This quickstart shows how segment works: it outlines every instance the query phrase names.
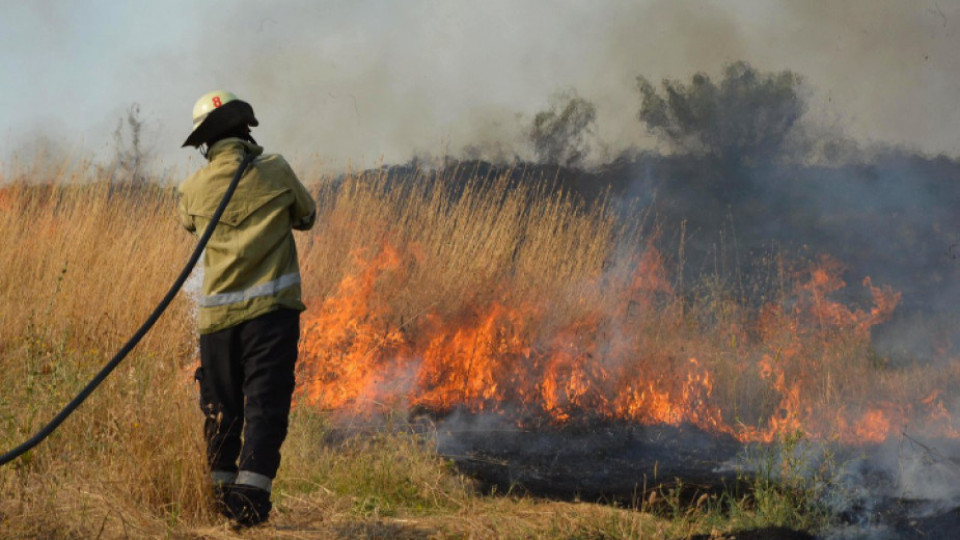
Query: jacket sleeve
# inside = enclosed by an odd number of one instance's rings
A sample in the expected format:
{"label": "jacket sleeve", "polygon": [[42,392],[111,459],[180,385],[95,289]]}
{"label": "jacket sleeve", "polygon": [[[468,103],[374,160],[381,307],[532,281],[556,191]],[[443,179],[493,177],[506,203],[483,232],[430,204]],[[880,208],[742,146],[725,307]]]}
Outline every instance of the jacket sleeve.
{"label": "jacket sleeve", "polygon": [[316,219],[316,204],[309,192],[296,176],[291,167],[287,164],[286,169],[288,170],[291,187],[294,197],[294,202],[291,208],[291,213],[292,227],[297,230],[308,230],[313,227]]}
{"label": "jacket sleeve", "polygon": [[196,227],[193,216],[188,211],[185,196],[181,190],[179,193],[179,198],[177,203],[177,207],[179,219],[183,227],[190,232],[196,234]]}

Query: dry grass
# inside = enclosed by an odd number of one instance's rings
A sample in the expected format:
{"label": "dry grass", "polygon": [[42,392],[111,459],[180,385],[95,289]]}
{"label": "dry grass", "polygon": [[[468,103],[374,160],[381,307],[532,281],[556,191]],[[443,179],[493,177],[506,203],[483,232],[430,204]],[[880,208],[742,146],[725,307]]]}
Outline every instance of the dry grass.
{"label": "dry grass", "polygon": [[[667,373],[662,384],[681,384],[691,356],[712,373],[717,392],[705,398],[731,421],[747,421],[761,429],[782,404],[782,395],[757,362],[785,351],[804,360],[779,368],[792,377],[801,371],[829,366],[830,381],[816,374],[810,384],[818,404],[835,406],[839,395],[865,391],[861,382],[872,369],[868,339],[832,333],[838,325],[804,326],[806,313],[784,313],[762,325],[760,314],[740,304],[718,286],[692,299],[672,291],[661,267],[639,277],[663,282],[638,282],[637,268],[649,263],[643,213],[621,221],[603,204],[586,206],[538,181],[508,188],[507,178],[465,183],[459,196],[450,196],[448,180],[393,183],[382,177],[348,177],[340,186],[324,180],[313,185],[322,209],[317,229],[298,237],[306,296],[313,313],[320,312],[388,246],[400,254],[391,271],[375,273],[370,305],[383,315],[365,322],[378,339],[397,328],[396,350],[430,344],[448,321],[475,319],[492,304],[549,306],[512,321],[496,335],[506,341],[511,327],[529,342],[517,345],[548,350],[558,331],[579,330],[586,342],[613,333],[624,338],[590,352],[644,350],[643,364]],[[0,330],[0,448],[11,448],[49,419],[140,324],[171,283],[195,242],[175,220],[175,193],[171,187],[116,188],[96,181],[94,169],[39,163],[0,189]],[[12,538],[232,538],[238,536],[212,514],[206,489],[197,395],[192,379],[196,339],[190,299],[181,294],[148,337],[97,393],[44,444],[0,472],[0,531]],[[709,532],[715,521],[698,510],[679,518],[598,506],[477,495],[470,484],[432,451],[429,439],[400,429],[331,443],[331,425],[323,415],[302,406],[294,416],[277,485],[277,515],[268,528],[238,534],[244,537],[309,538],[682,538],[695,532]],[[890,387],[921,378],[889,374],[880,382]]]}
{"label": "dry grass", "polygon": [[[93,170],[80,165],[40,163],[23,169],[0,190],[0,234],[4,239],[0,263],[0,329],[0,401],[0,447],[11,448],[48,420],[142,322],[178,271],[195,241],[176,224],[173,188],[112,186],[96,181]],[[182,293],[150,334],[109,380],[49,440],[0,472],[0,521],[5,537],[29,538],[154,537],[236,537],[210,511],[203,465],[199,415],[191,375],[196,355],[191,301]],[[457,311],[461,296],[496,295],[499,284],[521,265],[529,266],[558,244],[551,231],[566,228],[572,233],[609,234],[613,221],[601,212],[581,209],[564,197],[551,197],[549,207],[530,207],[545,196],[537,187],[512,190],[501,203],[471,186],[453,203],[437,184],[418,185],[409,190],[390,190],[382,180],[351,179],[339,190],[324,182],[316,186],[322,209],[321,226],[311,235],[299,236],[307,297],[323,298],[353,269],[351,253],[374,252],[386,242],[417,251],[409,287],[390,298],[398,320],[432,309],[440,313]],[[294,538],[551,536],[566,521],[580,522],[577,513],[541,508],[537,502],[477,499],[469,482],[455,473],[418,438],[398,434],[359,439],[334,447],[325,444],[327,425],[310,414],[297,413],[285,450],[284,469],[277,483],[278,514],[271,535]],[[581,244],[573,265],[556,268],[547,295],[603,264],[605,242]],[[641,519],[627,513],[625,524]],[[583,514],[610,513],[591,508]]]}
{"label": "dry grass", "polygon": [[445,315],[458,310],[466,302],[511,294],[525,299],[557,298],[573,284],[599,274],[611,255],[612,242],[617,224],[603,205],[587,208],[562,193],[547,193],[546,184],[536,183],[507,189],[508,179],[501,176],[488,184],[479,179],[464,184],[459,196],[451,197],[448,188],[454,181],[451,172],[446,178],[414,180],[401,187],[390,183],[385,177],[348,178],[338,190],[328,183],[321,184],[317,198],[323,208],[320,230],[302,244],[301,260],[306,277],[305,294],[308,298],[326,297],[348,272],[355,271],[353,254],[371,257],[387,243],[408,256],[409,272],[404,273],[404,288],[390,291],[391,311],[399,318],[409,318],[423,312],[428,306]]}

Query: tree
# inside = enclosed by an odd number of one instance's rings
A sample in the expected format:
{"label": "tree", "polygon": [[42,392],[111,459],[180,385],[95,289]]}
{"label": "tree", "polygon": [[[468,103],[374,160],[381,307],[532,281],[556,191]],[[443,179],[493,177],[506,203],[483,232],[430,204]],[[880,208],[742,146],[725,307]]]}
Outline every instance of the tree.
{"label": "tree", "polygon": [[596,116],[596,110],[593,104],[577,95],[575,91],[567,91],[556,95],[552,98],[549,109],[535,114],[529,134],[538,160],[543,163],[571,166],[579,165],[590,149],[584,135],[591,133]]}
{"label": "tree", "polygon": [[[148,150],[144,149],[142,139],[142,134],[144,122],[140,117],[140,105],[134,102],[127,111],[125,118],[119,119],[114,135],[116,157],[114,181],[127,182],[140,185],[146,181],[144,168],[150,157]],[[126,124],[128,135],[124,136],[124,128]]]}
{"label": "tree", "polygon": [[771,160],[780,155],[789,134],[806,109],[805,101],[800,95],[801,77],[793,72],[766,73],[758,72],[747,63],[741,61],[725,65],[722,81],[717,85],[706,74],[696,73],[688,86],[678,81],[662,80],[663,95],[643,76],[637,77],[637,85],[642,101],[638,116],[651,132],[661,137],[684,153],[708,154],[729,165],[751,165]]}

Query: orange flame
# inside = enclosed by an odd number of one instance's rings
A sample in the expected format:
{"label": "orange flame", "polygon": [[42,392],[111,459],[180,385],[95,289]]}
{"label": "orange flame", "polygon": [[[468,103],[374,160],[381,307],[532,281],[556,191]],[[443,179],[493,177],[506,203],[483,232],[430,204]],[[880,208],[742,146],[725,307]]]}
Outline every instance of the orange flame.
{"label": "orange flame", "polygon": [[837,437],[848,442],[878,442],[909,426],[929,434],[957,438],[960,434],[937,390],[922,399],[884,380],[884,374],[869,364],[869,329],[888,319],[900,301],[900,293],[862,280],[873,300],[870,309],[851,308],[830,297],[845,286],[840,263],[825,257],[803,274],[792,294],[726,325],[703,323],[682,308],[684,300],[673,291],[661,255],[651,243],[636,259],[628,276],[596,281],[604,305],[587,305],[559,326],[542,324],[551,310],[548,303],[498,301],[480,305],[465,304],[458,313],[442,315],[432,310],[400,326],[378,284],[386,279],[401,287],[411,259],[387,244],[373,257],[354,256],[360,270],[343,278],[337,290],[306,316],[303,333],[298,404],[355,413],[402,405],[442,413],[458,408],[514,415],[520,422],[536,419],[562,423],[595,419],[618,419],[644,424],[692,424],[709,431],[731,434],[744,441],[769,441],[799,430],[813,437]]}

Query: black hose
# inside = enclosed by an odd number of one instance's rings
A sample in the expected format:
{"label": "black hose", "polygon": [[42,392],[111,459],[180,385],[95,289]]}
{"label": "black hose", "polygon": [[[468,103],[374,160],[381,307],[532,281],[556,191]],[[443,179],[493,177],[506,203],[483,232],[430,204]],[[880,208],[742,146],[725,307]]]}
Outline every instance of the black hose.
{"label": "black hose", "polygon": [[105,379],[140,341],[157,321],[186,281],[209,240],[239,183],[241,176],[255,156],[248,153],[242,161],[213,216],[199,240],[193,253],[182,271],[167,293],[147,319],[136,332],[106,365],[100,371],[51,421],[28,440],[15,448],[0,456],[0,467],[20,456],[38,444],[53,432]]}

